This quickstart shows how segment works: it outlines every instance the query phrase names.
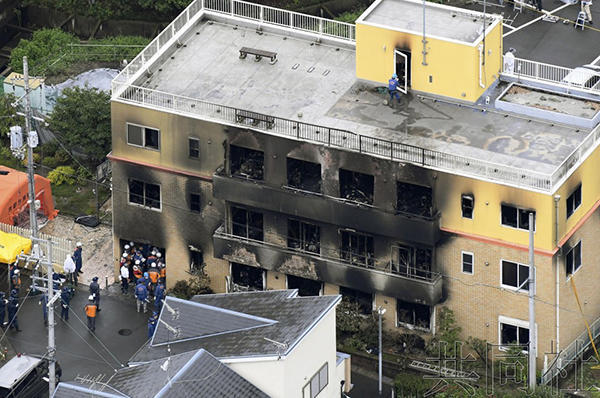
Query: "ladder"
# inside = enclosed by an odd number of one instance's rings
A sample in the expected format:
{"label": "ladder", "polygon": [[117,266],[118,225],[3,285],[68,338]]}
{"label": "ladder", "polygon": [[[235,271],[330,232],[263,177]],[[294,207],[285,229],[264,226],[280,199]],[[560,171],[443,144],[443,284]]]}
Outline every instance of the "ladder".
{"label": "ladder", "polygon": [[451,368],[434,365],[424,362],[413,360],[409,365],[410,368],[433,374],[438,375],[442,377],[462,379],[472,380],[476,380],[480,377],[476,373],[472,372],[467,372]]}
{"label": "ladder", "polygon": [[584,30],[586,20],[586,16],[585,12],[581,11],[580,11],[577,16],[577,18],[574,26],[575,28],[580,27],[581,27],[581,30]]}

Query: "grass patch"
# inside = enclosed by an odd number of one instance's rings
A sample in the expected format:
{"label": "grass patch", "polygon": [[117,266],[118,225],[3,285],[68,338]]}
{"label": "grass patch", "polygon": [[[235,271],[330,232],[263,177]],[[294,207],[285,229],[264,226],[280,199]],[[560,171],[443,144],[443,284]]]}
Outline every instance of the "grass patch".
{"label": "grass patch", "polygon": [[[73,185],[63,184],[56,186],[52,183],[52,191],[57,209],[60,210],[60,214],[76,217],[83,215],[94,215],[96,212],[96,201],[92,183],[81,185],[77,183]],[[101,202],[111,194],[105,186],[99,186],[99,198]],[[99,217],[103,216],[102,210]]]}

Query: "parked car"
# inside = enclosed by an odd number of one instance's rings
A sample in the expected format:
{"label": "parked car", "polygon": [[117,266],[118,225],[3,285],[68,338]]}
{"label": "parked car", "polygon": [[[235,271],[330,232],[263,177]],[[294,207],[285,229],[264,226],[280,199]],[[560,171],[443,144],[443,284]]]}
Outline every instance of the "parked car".
{"label": "parked car", "polygon": [[577,67],[567,74],[562,80],[562,82],[573,86],[589,89],[600,89],[600,66],[592,65],[591,64]]}
{"label": "parked car", "polygon": [[[48,395],[48,360],[43,358],[30,355],[17,355],[8,361],[5,365],[0,368],[0,398],[36,398]],[[61,371],[57,362],[56,367],[57,383],[58,383]]]}

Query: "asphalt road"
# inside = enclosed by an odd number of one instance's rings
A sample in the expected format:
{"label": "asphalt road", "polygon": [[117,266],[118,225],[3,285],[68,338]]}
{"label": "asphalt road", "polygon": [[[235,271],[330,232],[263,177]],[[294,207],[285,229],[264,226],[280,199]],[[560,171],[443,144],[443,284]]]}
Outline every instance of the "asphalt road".
{"label": "asphalt road", "polygon": [[[84,309],[88,296],[87,286],[81,286],[71,301],[71,309],[68,323],[60,319],[60,306],[57,304],[55,315],[56,357],[63,370],[62,380],[72,380],[78,376],[96,376],[102,374],[108,377],[134,354],[147,339],[147,321],[150,311],[146,314],[137,313],[132,290],[129,296],[123,296],[119,293],[109,295],[103,290],[101,294],[100,309],[96,322],[96,334],[87,331]],[[41,355],[46,353],[47,341],[47,329],[44,325],[41,307],[38,296],[26,296],[27,290],[21,289],[20,299],[22,303],[18,316],[21,332],[10,330],[5,335],[16,352],[29,353]],[[0,290],[6,291],[6,279],[2,278]],[[125,335],[118,332],[125,329]],[[25,280],[22,286],[26,286]]]}

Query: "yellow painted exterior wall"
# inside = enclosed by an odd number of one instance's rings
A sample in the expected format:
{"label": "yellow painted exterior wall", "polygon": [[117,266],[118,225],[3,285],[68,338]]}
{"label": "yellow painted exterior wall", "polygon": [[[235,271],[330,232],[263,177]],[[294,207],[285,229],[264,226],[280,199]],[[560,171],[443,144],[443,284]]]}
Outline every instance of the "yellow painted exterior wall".
{"label": "yellow painted exterior wall", "polygon": [[486,38],[486,59],[482,81],[486,88],[479,87],[479,46],[431,38],[427,38],[427,65],[422,65],[422,36],[403,32],[385,29],[360,23],[356,23],[356,74],[358,78],[386,84],[395,71],[394,54],[395,49],[411,50],[411,86],[414,90],[457,99],[475,102],[498,77],[502,64],[502,24],[497,24]]}

